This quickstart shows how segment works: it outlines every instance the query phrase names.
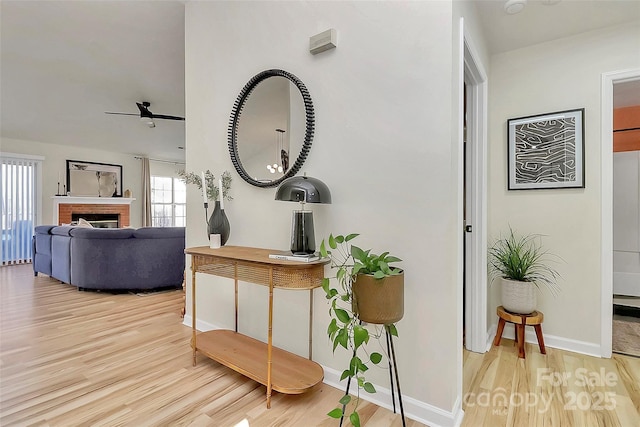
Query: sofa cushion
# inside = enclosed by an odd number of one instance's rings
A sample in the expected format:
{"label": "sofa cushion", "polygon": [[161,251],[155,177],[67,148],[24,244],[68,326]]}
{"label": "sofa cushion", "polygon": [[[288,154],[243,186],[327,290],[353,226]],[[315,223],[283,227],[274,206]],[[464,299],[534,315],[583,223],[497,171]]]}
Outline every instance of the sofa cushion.
{"label": "sofa cushion", "polygon": [[69,232],[75,228],[74,226],[55,226],[50,230],[50,234],[55,235],[66,236],[70,236]]}
{"label": "sofa cushion", "polygon": [[88,239],[126,239],[134,237],[134,229],[108,228],[91,228],[77,227],[70,230],[70,235],[75,238]]}
{"label": "sofa cushion", "polygon": [[185,238],[185,227],[144,227],[138,229],[133,232],[134,237],[139,238]]}
{"label": "sofa cushion", "polygon": [[38,254],[47,256],[51,257],[51,238],[50,231],[55,227],[50,225],[42,225],[40,226],[36,226],[34,230],[35,242],[35,249],[34,256]]}
{"label": "sofa cushion", "polygon": [[56,226],[52,225],[39,225],[34,228],[34,232],[37,234],[50,234],[50,231]]}
{"label": "sofa cushion", "polygon": [[52,265],[51,276],[65,283],[70,283],[71,272],[70,249],[71,237],[68,233],[75,227],[67,226],[58,226],[51,229],[51,247]]}
{"label": "sofa cushion", "polygon": [[34,228],[33,249],[33,260],[32,264],[34,273],[37,276],[39,272],[52,276],[52,256],[51,254],[52,236],[50,232],[54,225],[41,225]]}

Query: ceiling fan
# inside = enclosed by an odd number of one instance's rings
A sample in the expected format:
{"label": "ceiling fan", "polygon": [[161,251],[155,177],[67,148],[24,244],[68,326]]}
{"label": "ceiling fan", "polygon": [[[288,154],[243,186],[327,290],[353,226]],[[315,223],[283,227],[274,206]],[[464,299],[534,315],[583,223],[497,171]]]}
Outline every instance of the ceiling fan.
{"label": "ceiling fan", "polygon": [[109,112],[105,112],[105,114],[122,115],[126,115],[139,116],[141,120],[151,128],[155,127],[154,119],[158,119],[177,120],[183,121],[186,119],[183,117],[175,116],[159,114],[154,114],[149,110],[150,102],[146,101],[141,103],[136,101],[136,104],[140,112],[139,114],[133,113]]}

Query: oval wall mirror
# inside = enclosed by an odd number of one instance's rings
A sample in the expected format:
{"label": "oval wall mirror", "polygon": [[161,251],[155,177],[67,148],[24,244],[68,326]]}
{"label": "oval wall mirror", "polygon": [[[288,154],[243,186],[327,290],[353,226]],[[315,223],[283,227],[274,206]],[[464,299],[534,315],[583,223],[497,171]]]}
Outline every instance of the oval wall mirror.
{"label": "oval wall mirror", "polygon": [[228,145],[232,163],[239,174],[247,183],[260,187],[271,187],[279,185],[283,180],[296,174],[304,163],[310,149],[314,133],[314,112],[311,98],[304,84],[295,75],[279,69],[270,69],[262,72],[251,78],[241,91],[233,107],[228,130]]}

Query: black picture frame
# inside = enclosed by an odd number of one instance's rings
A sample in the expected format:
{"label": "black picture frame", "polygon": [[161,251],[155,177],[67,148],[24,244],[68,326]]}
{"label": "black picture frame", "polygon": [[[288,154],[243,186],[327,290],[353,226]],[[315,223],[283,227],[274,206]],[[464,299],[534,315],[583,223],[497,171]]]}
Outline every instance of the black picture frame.
{"label": "black picture frame", "polygon": [[73,160],[66,160],[66,181],[67,195],[71,196],[86,197],[122,197],[122,165]]}
{"label": "black picture frame", "polygon": [[585,188],[584,132],[584,108],[509,119],[507,122],[508,190],[558,189],[567,188]]}

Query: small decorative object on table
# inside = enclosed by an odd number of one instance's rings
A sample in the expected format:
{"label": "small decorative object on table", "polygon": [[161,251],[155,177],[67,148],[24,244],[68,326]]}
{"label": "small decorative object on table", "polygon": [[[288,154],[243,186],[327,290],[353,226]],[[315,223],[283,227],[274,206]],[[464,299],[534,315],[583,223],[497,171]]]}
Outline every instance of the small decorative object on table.
{"label": "small decorative object on table", "polygon": [[66,196],[64,185],[63,186],[63,191],[61,194],[60,189],[61,174],[59,173],[58,172],[58,176],[57,189],[56,196]]}
{"label": "small decorative object on table", "polygon": [[[202,192],[209,239],[211,239],[211,235],[219,235],[220,241],[220,245],[224,245],[228,240],[230,233],[230,225],[224,210],[224,198],[228,201],[233,200],[230,191],[232,179],[229,171],[224,171],[216,186],[215,176],[208,170],[204,172],[199,176],[193,172],[179,171],[178,174],[186,184],[195,184]],[[208,202],[212,198],[215,202],[214,210],[209,218],[207,217],[208,207]],[[222,194],[219,193],[222,188]]]}

